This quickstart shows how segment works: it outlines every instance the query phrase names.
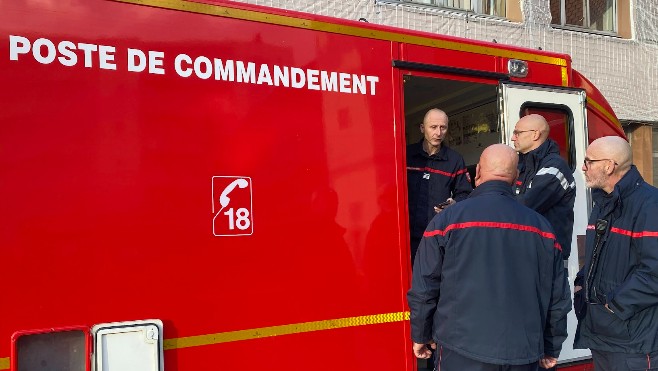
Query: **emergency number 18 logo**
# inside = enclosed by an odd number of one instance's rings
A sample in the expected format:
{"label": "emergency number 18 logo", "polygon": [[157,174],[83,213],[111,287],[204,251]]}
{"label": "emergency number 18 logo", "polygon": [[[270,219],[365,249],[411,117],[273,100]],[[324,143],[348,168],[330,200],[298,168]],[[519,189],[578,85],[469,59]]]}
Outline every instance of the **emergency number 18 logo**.
{"label": "emergency number 18 logo", "polygon": [[216,236],[228,236],[251,235],[253,231],[252,199],[251,178],[247,177],[225,176],[213,176],[212,181],[212,193],[213,203],[212,208],[213,216],[213,234]]}

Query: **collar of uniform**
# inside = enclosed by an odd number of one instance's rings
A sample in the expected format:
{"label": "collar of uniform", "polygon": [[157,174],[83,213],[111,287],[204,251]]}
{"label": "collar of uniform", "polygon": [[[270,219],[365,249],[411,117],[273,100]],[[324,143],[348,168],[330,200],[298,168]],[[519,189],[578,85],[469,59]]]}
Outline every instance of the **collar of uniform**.
{"label": "collar of uniform", "polygon": [[508,195],[511,197],[513,196],[512,187],[509,183],[502,181],[496,180],[492,180],[483,183],[478,186],[470,193],[469,198],[477,197],[481,195],[488,194],[499,194]]}
{"label": "collar of uniform", "polygon": [[447,160],[447,155],[446,157],[447,147],[443,142],[438,152],[430,156],[428,153],[424,151],[423,146],[423,139],[421,141],[411,146],[410,146],[409,150],[407,154],[408,157],[415,156],[420,156],[437,160]]}
{"label": "collar of uniform", "polygon": [[535,149],[528,153],[538,158],[542,158],[552,153],[555,154],[559,154],[559,147],[556,142],[549,138],[547,140]]}
{"label": "collar of uniform", "polygon": [[545,157],[550,154],[559,154],[559,147],[556,142],[549,138],[537,148],[524,154],[519,154],[519,167],[525,166],[534,170],[535,165],[539,163]]}

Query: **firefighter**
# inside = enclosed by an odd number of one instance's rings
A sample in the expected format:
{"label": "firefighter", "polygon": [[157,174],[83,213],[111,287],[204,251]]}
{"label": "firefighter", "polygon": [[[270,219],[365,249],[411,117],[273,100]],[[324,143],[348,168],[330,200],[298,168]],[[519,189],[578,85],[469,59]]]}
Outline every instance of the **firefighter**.
{"label": "firefighter", "polygon": [[559,144],[548,138],[550,128],[545,118],[537,114],[531,114],[520,119],[515,126],[512,137],[515,149],[519,152],[519,177],[514,186],[518,201],[543,215],[552,225],[562,249],[562,254],[565,261],[565,267],[570,254],[574,217],[574,205],[576,193],[576,186],[572,172],[565,160],[560,155]]}
{"label": "firefighter", "polygon": [[417,249],[426,226],[435,214],[458,201],[465,199],[472,190],[470,178],[463,157],[457,152],[449,148],[443,143],[448,130],[449,119],[444,111],[434,108],[427,112],[419,128],[424,138],[419,142],[407,146],[407,169],[409,212],[411,259],[413,265]]}
{"label": "firefighter", "polygon": [[585,263],[575,280],[575,307],[579,323],[575,338],[574,348],[591,348],[595,370],[653,370],[658,368],[658,190],[645,182],[632,162],[632,153],[629,143],[621,137],[602,137],[592,142],[588,148],[582,169],[585,175],[586,185],[592,189],[593,205],[586,233],[586,252]]}
{"label": "firefighter", "polygon": [[505,144],[495,144],[485,149],[476,168],[476,188],[467,199],[436,215],[427,227],[420,245],[413,270],[412,287],[408,293],[408,301],[411,312],[411,332],[415,357],[427,359],[431,356],[429,347],[435,349],[437,368],[443,371],[482,370],[499,370],[502,364],[510,371],[537,370],[539,366],[547,368],[555,365],[563,343],[567,336],[567,315],[571,307],[571,299],[559,245],[548,221],[539,214],[515,201],[511,186],[518,174],[517,166],[518,154]]}

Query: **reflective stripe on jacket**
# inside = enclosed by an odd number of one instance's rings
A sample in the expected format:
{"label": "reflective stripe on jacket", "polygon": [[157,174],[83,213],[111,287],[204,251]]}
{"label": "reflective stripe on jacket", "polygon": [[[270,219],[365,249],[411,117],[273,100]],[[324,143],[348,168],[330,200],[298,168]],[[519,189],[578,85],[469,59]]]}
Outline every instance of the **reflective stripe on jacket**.
{"label": "reflective stripe on jacket", "polygon": [[515,186],[515,192],[520,202],[543,215],[551,224],[555,231],[558,241],[562,247],[564,260],[570,256],[574,217],[573,209],[576,195],[576,187],[573,175],[565,160],[560,156],[559,147],[553,140],[548,139],[539,147],[525,154],[521,154],[519,158],[519,168],[520,174]]}

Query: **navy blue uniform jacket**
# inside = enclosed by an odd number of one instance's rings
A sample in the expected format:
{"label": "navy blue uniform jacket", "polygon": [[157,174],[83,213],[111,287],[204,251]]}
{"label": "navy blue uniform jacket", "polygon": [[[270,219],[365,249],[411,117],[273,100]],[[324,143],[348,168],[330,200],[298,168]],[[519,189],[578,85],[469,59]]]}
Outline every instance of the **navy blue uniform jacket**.
{"label": "navy blue uniform jacket", "polygon": [[[585,264],[576,279],[576,285],[584,286],[587,278],[591,279],[590,290],[592,294],[589,301],[598,304],[587,305],[585,315],[580,321],[575,340],[575,347],[612,352],[637,353],[650,353],[658,350],[658,190],[645,182],[633,165],[617,184],[610,195],[601,190],[592,190],[594,203],[586,233],[586,255]],[[596,239],[595,225],[598,219],[608,220],[608,226],[603,236],[596,269],[592,270],[593,252]],[[614,313],[603,308],[606,302]],[[575,295],[583,295],[587,290],[583,289]]]}
{"label": "navy blue uniform jacket", "polygon": [[433,207],[452,197],[456,202],[465,199],[472,190],[467,170],[463,158],[460,154],[444,145],[440,149],[436,154],[430,156],[423,150],[421,142],[407,146],[407,169],[410,233],[412,239],[420,239],[429,222],[436,213]]}
{"label": "navy blue uniform jacket", "polygon": [[533,363],[546,354],[557,358],[567,334],[566,316],[571,307],[571,298],[560,249],[549,223],[543,216],[515,201],[510,184],[500,181],[488,181],[476,188],[467,199],[445,210],[433,219],[425,232],[418,251],[413,271],[412,286],[408,293],[408,301],[411,312],[411,329],[413,342],[426,344],[431,340],[466,357],[487,363],[507,365],[519,365]]}
{"label": "navy blue uniform jacket", "polygon": [[572,172],[563,158],[559,155],[559,146],[553,140],[549,139],[534,150],[519,156],[519,177],[516,183],[515,192],[519,201],[523,204],[542,214],[551,224],[556,234],[557,239],[561,246],[564,259],[568,258],[570,254],[574,219],[574,213],[573,209],[576,195],[576,186]]}

